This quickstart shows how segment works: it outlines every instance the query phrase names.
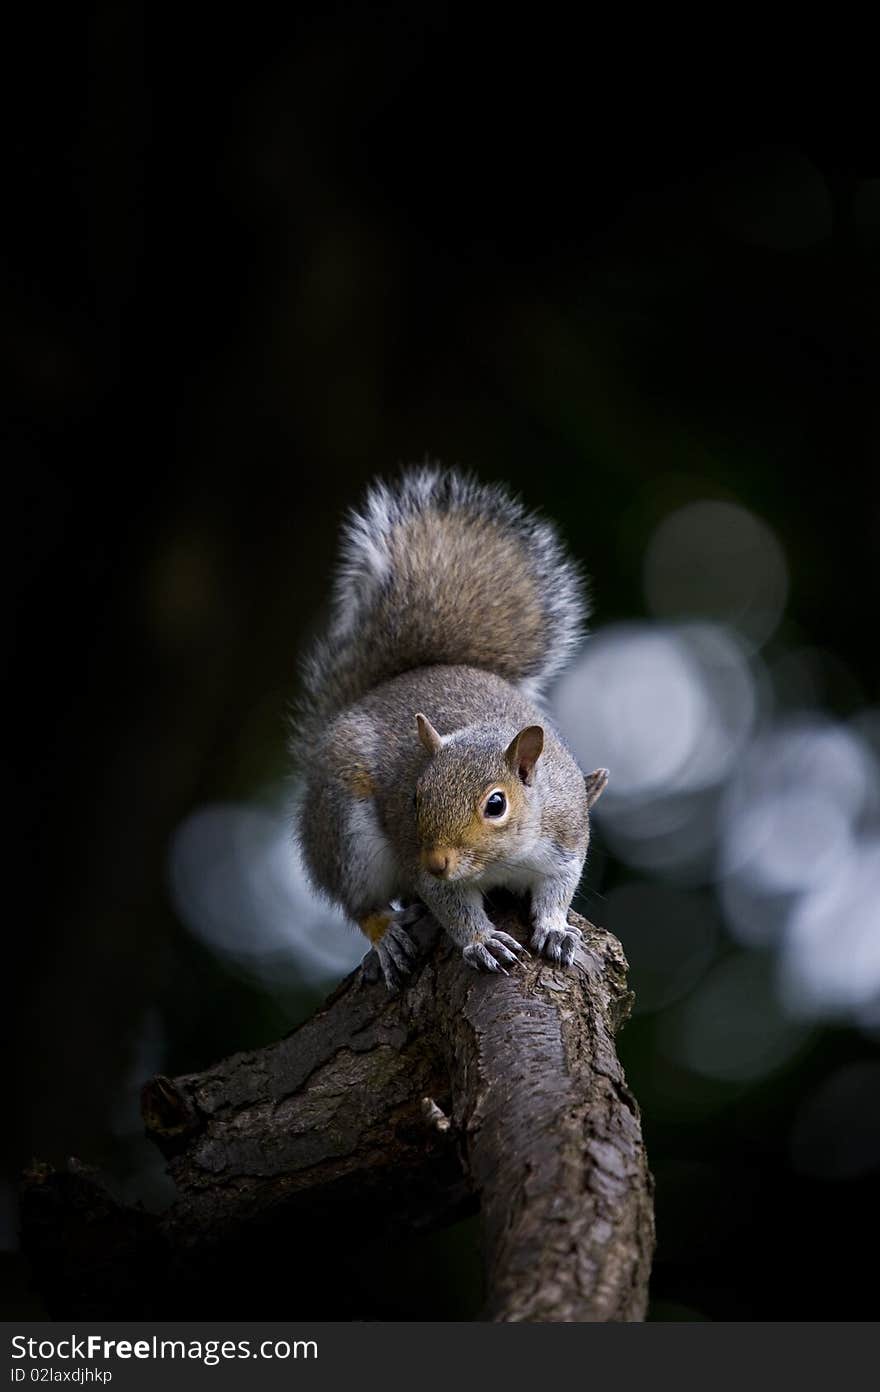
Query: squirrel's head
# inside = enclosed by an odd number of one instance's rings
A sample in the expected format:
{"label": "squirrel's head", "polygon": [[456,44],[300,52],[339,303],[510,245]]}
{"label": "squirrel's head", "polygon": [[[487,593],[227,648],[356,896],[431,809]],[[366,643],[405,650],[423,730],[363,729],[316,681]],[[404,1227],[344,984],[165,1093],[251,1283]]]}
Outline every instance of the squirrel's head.
{"label": "squirrel's head", "polygon": [[521,838],[529,838],[540,814],[530,794],[544,743],[544,730],[537,724],[521,729],[505,747],[498,742],[497,727],[475,725],[442,737],[422,713],[416,715],[417,735],[430,757],[416,787],[414,806],[422,867],[439,878],[457,880],[475,878],[492,865],[511,856]]}

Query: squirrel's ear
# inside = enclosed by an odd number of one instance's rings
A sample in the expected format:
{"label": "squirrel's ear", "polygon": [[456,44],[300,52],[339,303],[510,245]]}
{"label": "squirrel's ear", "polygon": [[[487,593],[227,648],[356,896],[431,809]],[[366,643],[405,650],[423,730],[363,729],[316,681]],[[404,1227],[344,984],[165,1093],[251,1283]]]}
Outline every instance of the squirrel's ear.
{"label": "squirrel's ear", "polygon": [[525,728],[518,733],[506,750],[507,762],[525,784],[532,784],[535,765],[543,749],[544,735],[542,727],[536,725]]}
{"label": "squirrel's ear", "polygon": [[443,739],[424,714],[418,712],[415,717],[417,726],[419,740],[429,754],[433,755],[442,747]]}
{"label": "squirrel's ear", "polygon": [[604,768],[600,768],[585,776],[585,783],[587,795],[587,808],[591,808],[601,795],[608,783],[609,771]]}

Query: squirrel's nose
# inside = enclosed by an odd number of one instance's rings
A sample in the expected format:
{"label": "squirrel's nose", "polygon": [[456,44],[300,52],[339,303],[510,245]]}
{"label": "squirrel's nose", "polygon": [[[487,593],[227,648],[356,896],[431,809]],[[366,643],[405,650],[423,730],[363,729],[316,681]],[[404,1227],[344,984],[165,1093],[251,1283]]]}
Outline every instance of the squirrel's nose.
{"label": "squirrel's nose", "polygon": [[449,875],[454,867],[455,861],[455,852],[450,848],[434,848],[422,852],[422,861],[424,868],[437,877],[445,877]]}

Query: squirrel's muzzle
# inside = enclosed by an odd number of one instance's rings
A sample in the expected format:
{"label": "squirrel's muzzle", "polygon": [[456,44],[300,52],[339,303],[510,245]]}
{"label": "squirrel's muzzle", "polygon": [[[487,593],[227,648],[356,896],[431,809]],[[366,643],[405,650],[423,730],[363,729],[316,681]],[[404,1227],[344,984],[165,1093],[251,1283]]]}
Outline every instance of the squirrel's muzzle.
{"label": "squirrel's muzzle", "polygon": [[450,847],[437,848],[422,850],[421,857],[423,868],[433,875],[439,878],[448,878],[456,868],[458,861],[457,851]]}

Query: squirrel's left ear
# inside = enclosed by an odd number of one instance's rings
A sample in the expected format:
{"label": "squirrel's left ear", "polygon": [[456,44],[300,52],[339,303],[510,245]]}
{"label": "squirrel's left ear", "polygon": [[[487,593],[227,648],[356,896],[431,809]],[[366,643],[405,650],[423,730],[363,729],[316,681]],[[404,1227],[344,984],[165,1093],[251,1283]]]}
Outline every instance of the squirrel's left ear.
{"label": "squirrel's left ear", "polygon": [[536,725],[524,728],[516,736],[506,750],[506,758],[509,765],[526,785],[532,784],[535,765],[543,749],[544,735],[542,727]]}

